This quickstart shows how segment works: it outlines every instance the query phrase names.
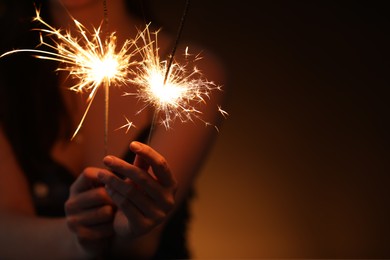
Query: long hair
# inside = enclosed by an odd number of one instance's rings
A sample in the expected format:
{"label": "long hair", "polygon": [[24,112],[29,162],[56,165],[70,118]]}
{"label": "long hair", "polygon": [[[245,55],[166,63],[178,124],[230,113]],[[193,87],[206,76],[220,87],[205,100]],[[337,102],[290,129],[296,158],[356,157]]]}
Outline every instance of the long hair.
{"label": "long hair", "polygon": [[[70,122],[59,90],[57,77],[55,71],[57,62],[43,62],[23,53],[3,57],[0,61],[0,100],[1,104],[0,123],[13,148],[17,158],[23,167],[49,156],[52,147],[55,141],[59,136],[61,124],[68,125],[64,122]],[[0,34],[2,38],[0,48],[1,53],[14,49],[33,48],[39,43],[39,35],[31,29],[39,25],[31,23],[34,15],[34,6],[33,1],[2,1],[2,12],[0,17],[1,29]],[[34,1],[39,5],[46,20],[50,20],[47,10],[46,1]]]}

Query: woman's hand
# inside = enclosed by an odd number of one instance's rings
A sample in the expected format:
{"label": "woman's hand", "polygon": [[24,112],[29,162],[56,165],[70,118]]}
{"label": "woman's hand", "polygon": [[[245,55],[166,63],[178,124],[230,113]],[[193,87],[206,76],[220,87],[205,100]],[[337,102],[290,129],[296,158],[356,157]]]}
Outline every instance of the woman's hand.
{"label": "woman's hand", "polygon": [[66,221],[69,228],[76,236],[81,248],[88,254],[94,256],[98,255],[108,249],[109,244],[108,242],[114,233],[113,227],[114,207],[115,207],[110,197],[97,177],[97,173],[101,171],[101,169],[89,167],[85,169],[73,184],[70,189],[70,195],[65,204]]}
{"label": "woman's hand", "polygon": [[[106,156],[103,161],[107,167],[114,172],[123,176],[123,179],[108,171],[102,171],[98,173],[98,177],[106,186],[107,191],[118,208],[114,221],[114,228],[117,234],[123,237],[130,238],[135,238],[144,234],[150,231],[164,221],[173,208],[175,203],[175,194],[177,187],[176,181],[170,170],[165,158],[150,147],[144,144],[137,142],[132,142],[130,146],[131,150],[137,154],[133,165],[113,156]],[[150,167],[152,171],[148,171]]]}

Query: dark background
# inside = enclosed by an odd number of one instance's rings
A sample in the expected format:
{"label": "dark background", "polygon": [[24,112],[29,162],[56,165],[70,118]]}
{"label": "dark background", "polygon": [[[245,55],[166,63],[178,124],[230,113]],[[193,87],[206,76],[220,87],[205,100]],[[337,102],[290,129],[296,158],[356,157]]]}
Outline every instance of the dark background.
{"label": "dark background", "polygon": [[[191,4],[182,38],[198,42],[215,52],[226,66],[228,102],[226,109],[230,115],[226,120],[210,159],[198,181],[198,198],[194,207],[194,221],[191,237],[196,257],[208,257],[347,258],[390,258],[389,168],[390,150],[389,124],[390,114],[389,96],[390,48],[389,10],[384,1],[249,1],[193,0]],[[176,29],[185,1],[171,0],[153,4],[168,29]]]}
{"label": "dark background", "polygon": [[[224,108],[230,115],[224,122],[216,144],[196,184],[197,195],[194,202],[189,236],[194,258],[206,259],[270,258],[390,258],[390,180],[389,91],[390,53],[390,9],[385,1],[314,0],[270,0],[248,1],[192,0],[182,38],[201,44],[217,54],[225,68],[227,80],[224,86],[227,96],[227,104]],[[163,29],[175,32],[178,27],[185,0],[138,0],[150,4],[156,17],[162,22]]]}

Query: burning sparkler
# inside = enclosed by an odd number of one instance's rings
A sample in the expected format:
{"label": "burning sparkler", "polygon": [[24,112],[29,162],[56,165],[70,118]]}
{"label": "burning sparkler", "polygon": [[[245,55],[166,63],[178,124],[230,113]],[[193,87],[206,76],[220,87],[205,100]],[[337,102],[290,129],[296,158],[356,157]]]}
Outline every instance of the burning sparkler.
{"label": "burning sparkler", "polygon": [[[190,69],[189,63],[183,64],[179,64],[173,59],[169,70],[168,67],[168,61],[164,60],[160,60],[158,43],[157,39],[158,31],[151,33],[148,27],[138,35],[142,42],[136,46],[143,46],[138,48],[143,58],[143,60],[137,68],[134,79],[128,79],[138,87],[136,93],[128,93],[125,95],[135,95],[140,99],[145,102],[145,106],[138,112],[140,112],[150,105],[155,109],[155,120],[158,114],[163,114],[159,121],[166,129],[170,128],[172,122],[177,119],[183,122],[192,121],[196,118],[208,125],[201,117],[202,112],[195,107],[200,103],[205,103],[210,97],[212,90],[221,90],[221,87],[212,82],[205,79],[201,71],[195,66]],[[200,55],[195,55],[191,61],[194,62],[201,59]],[[187,48],[185,54],[187,60],[191,57]],[[219,108],[220,112],[227,113]]]}
{"label": "burning sparkler", "polygon": [[[134,40],[126,40],[118,52],[115,33],[108,34],[105,40],[100,38],[101,27],[94,28],[92,33],[85,28],[81,23],[72,18],[77,30],[77,36],[75,36],[69,31],[54,28],[42,19],[39,9],[36,9],[36,15],[33,20],[45,25],[43,29],[36,29],[40,34],[40,46],[46,46],[53,51],[48,51],[36,49],[20,49],[7,52],[1,55],[0,58],[14,53],[25,52],[32,52],[35,58],[57,61],[61,64],[58,70],[68,72],[71,77],[77,79],[76,84],[69,89],[78,92],[89,92],[86,109],[72,137],[72,139],[77,135],[92,104],[97,91],[100,86],[104,86],[106,92],[105,105],[106,103],[105,142],[105,147],[107,144],[108,90],[110,85],[124,84],[127,80],[130,66],[136,64],[136,61],[132,61],[132,57],[136,54],[136,50],[131,51]],[[49,37],[55,43],[51,44],[44,40],[44,36]]]}
{"label": "burning sparkler", "polygon": [[[216,85],[215,83],[204,78],[202,72],[195,66],[189,69],[189,62],[183,65],[176,62],[174,58],[176,50],[183,27],[189,4],[189,0],[187,0],[174,46],[168,60],[160,60],[158,42],[157,40],[158,32],[150,33],[148,25],[145,30],[139,33],[142,47],[136,46],[142,56],[143,60],[138,68],[134,78],[129,80],[138,87],[136,95],[139,99],[143,100],[146,104],[139,112],[150,106],[154,107],[154,114],[148,140],[149,145],[155,122],[159,114],[163,114],[160,122],[167,130],[173,121],[178,119],[182,122],[192,121],[195,117],[208,125],[209,123],[200,118],[202,112],[195,107],[200,103],[206,103],[206,99],[210,99],[210,93],[216,89],[221,90],[221,87]],[[228,114],[219,107],[218,109],[224,117]],[[196,55],[192,62],[198,61],[201,57]],[[185,54],[187,61],[189,56],[187,47]],[[129,95],[134,95],[133,93],[126,93]]]}

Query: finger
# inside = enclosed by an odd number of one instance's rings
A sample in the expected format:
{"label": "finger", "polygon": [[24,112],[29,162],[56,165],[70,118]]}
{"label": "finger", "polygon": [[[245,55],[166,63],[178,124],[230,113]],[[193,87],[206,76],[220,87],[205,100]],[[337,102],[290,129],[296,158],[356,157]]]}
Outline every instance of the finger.
{"label": "finger", "polygon": [[108,187],[108,191],[112,198],[114,202],[126,217],[127,218],[129,223],[132,227],[132,229],[141,227],[142,219],[144,219],[145,218],[143,214],[137,209],[135,205],[125,198],[120,194],[114,190],[109,189]]}
{"label": "finger", "polygon": [[138,211],[135,207],[131,208],[131,204],[129,208],[125,209],[126,213],[121,209],[116,213],[116,217],[114,223],[114,229],[117,235],[121,237],[132,238],[130,239],[136,238],[144,234],[149,231],[155,226],[152,220],[147,219],[141,214]]}
{"label": "finger", "polygon": [[75,231],[78,237],[79,241],[81,241],[84,243],[93,242],[91,241],[101,239],[113,236],[114,233],[113,226],[111,223],[107,224],[99,225],[91,227],[79,225]]}
{"label": "finger", "polygon": [[[120,196],[123,198],[118,198],[118,201],[125,203],[125,200],[127,200],[134,204],[143,215],[149,218],[154,219],[159,219],[165,216],[163,213],[158,207],[160,207],[139,189],[136,188],[132,181],[128,180],[123,180],[113,175],[99,175],[103,183],[106,183],[106,188],[108,192],[114,201],[114,196],[118,197]],[[120,206],[117,204],[118,208]]]}
{"label": "finger", "polygon": [[107,193],[104,187],[102,185],[102,187],[91,189],[78,194],[72,196],[66,201],[65,206],[65,211],[69,214],[76,213],[82,211],[86,209],[93,208],[99,206],[101,206],[107,204],[112,204],[112,201],[110,197]]}
{"label": "finger", "polygon": [[113,220],[114,214],[114,210],[112,206],[110,205],[105,205],[105,206],[87,210],[79,213],[68,216],[67,217],[67,221],[69,226],[77,226],[81,225],[86,226],[93,226],[111,222]]}
{"label": "finger", "polygon": [[[163,196],[165,192],[159,183],[148,173],[139,168],[124,161],[116,157],[112,156],[106,156],[103,161],[107,166],[111,168],[112,171],[117,172],[133,181],[141,188],[154,200],[158,202],[162,201]],[[108,172],[105,172],[101,171],[98,175],[99,177],[106,176],[116,176]],[[111,179],[109,178],[105,180],[100,180],[107,185]]]}
{"label": "finger", "polygon": [[91,167],[89,167],[83,170],[83,171],[73,184],[71,185],[70,192],[71,195],[80,193],[91,188],[101,186],[101,184],[98,179],[97,176],[97,172],[102,169],[100,169]]}
{"label": "finger", "polygon": [[157,152],[149,146],[135,141],[130,144],[130,149],[134,152],[148,164],[152,167],[154,174],[160,183],[164,186],[168,187],[176,185],[176,182],[171,172],[167,162],[164,157]]}
{"label": "finger", "polygon": [[141,157],[136,155],[134,161],[133,165],[134,165],[146,171],[148,171],[148,170],[150,166],[150,164],[149,164]]}

